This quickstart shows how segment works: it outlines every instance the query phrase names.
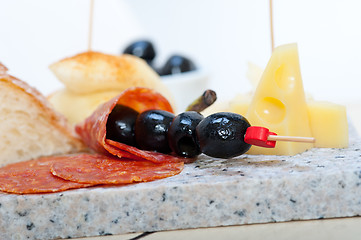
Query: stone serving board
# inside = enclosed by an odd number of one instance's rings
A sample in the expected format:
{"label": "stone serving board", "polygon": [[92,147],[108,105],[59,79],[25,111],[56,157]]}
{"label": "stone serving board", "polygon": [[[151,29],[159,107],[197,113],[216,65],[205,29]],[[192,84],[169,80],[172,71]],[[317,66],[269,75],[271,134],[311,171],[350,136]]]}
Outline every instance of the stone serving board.
{"label": "stone serving board", "polygon": [[245,155],[229,160],[210,158],[202,155],[195,163],[186,165],[184,170],[180,175],[157,181],[124,186],[106,187],[96,187],[49,194],[19,195],[0,193],[0,239],[45,239],[70,238],[152,231],[209,227],[313,219],[356,216],[361,215],[361,142],[354,129],[350,129],[350,147],[346,149],[313,149],[295,156],[255,156]]}

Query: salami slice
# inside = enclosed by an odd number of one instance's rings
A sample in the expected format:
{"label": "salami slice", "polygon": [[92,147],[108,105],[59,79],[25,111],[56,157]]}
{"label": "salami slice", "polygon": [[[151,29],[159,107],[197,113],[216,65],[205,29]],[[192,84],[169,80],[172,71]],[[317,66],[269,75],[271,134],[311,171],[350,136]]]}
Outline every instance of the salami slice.
{"label": "salami slice", "polygon": [[118,103],[134,109],[139,112],[141,112],[152,109],[159,109],[174,113],[173,109],[168,100],[163,96],[159,93],[152,89],[140,87],[133,87],[129,88],[122,92],[118,98]]}
{"label": "salami slice", "polygon": [[136,160],[146,160],[157,163],[164,162],[178,162],[188,160],[184,158],[150,151],[144,151],[134,147],[125,144],[119,143],[106,139],[106,124],[110,113],[117,104],[121,104],[140,112],[151,109],[158,109],[173,112],[172,108],[168,101],[163,96],[151,89],[138,87],[134,87],[126,90],[116,97],[100,106],[93,114],[75,127],[76,132],[80,135],[82,139],[87,145],[98,153],[109,155],[111,154],[120,158],[124,158]]}
{"label": "salami slice", "polygon": [[97,154],[79,154],[60,161],[54,162],[51,167],[52,174],[66,180],[88,184],[125,184],[137,182],[146,182],[173,176],[180,173],[185,165],[181,162],[176,162],[154,163],[146,160],[141,161],[126,159],[120,159]]}
{"label": "salami slice", "polygon": [[4,192],[21,194],[40,193],[46,193],[63,191],[65,190],[92,186],[94,184],[85,184],[68,181],[53,175],[50,170],[50,166],[56,162],[60,162],[69,157],[67,156],[62,156],[60,157],[46,157],[28,161],[10,164],[0,168],[0,190]]}

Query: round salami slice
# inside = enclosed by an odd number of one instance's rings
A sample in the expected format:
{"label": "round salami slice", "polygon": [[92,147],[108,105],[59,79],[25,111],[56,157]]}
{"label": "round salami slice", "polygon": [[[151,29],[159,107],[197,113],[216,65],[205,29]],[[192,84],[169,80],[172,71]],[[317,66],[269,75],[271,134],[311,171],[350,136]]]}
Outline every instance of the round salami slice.
{"label": "round salami slice", "polygon": [[142,112],[148,110],[155,109],[159,109],[174,113],[173,109],[171,105],[167,99],[159,93],[152,89],[141,87],[133,87],[127,89],[120,94],[118,98],[117,104],[121,104],[128,107],[132,108],[138,112]]}
{"label": "round salami slice", "polygon": [[87,146],[94,150],[95,152],[108,155],[113,155],[122,158],[137,160],[146,160],[157,163],[164,162],[182,162],[189,159],[155,152],[141,150],[137,148],[125,144],[119,143],[106,139],[106,126],[109,114],[111,113],[116,104],[121,104],[140,112],[151,109],[158,109],[173,112],[172,108],[167,99],[158,93],[151,89],[138,87],[134,87],[126,90],[116,97],[100,106],[99,106],[95,112],[81,123],[76,125],[75,129]]}
{"label": "round salami slice", "polygon": [[68,181],[53,175],[50,170],[50,166],[56,162],[60,162],[69,157],[67,156],[63,156],[59,157],[46,157],[28,161],[10,164],[0,168],[0,190],[4,192],[21,194],[42,193],[46,193],[63,191],[65,190],[79,188],[93,186],[93,184],[85,184]]}
{"label": "round salami slice", "polygon": [[51,167],[51,171],[54,175],[67,180],[80,183],[93,184],[125,184],[139,182],[146,182],[173,176],[178,174],[183,170],[184,162],[176,162],[154,163],[146,160],[140,161],[128,159],[122,159],[96,154],[80,154],[61,161],[54,162]]}

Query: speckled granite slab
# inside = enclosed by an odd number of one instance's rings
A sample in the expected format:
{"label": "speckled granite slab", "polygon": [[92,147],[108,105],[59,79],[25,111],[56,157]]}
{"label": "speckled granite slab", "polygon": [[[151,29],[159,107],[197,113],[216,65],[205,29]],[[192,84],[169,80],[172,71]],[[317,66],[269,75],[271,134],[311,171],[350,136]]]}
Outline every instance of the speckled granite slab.
{"label": "speckled granite slab", "polygon": [[24,195],[0,194],[0,239],[42,239],[69,238],[151,231],[259,223],[288,221],[292,220],[329,218],[361,215],[361,146],[360,139],[352,129],[350,135],[350,147],[346,149],[314,149],[299,155],[291,157],[263,156],[242,156],[231,160],[213,159],[202,156],[197,162],[187,165],[180,175],[163,180],[120,187],[100,187],[68,191],[60,193],[39,195]]}

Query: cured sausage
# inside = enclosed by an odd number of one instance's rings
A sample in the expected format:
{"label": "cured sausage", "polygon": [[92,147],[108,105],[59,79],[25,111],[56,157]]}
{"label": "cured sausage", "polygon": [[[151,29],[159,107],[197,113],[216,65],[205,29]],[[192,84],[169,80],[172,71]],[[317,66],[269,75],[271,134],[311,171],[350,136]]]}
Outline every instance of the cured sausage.
{"label": "cured sausage", "polygon": [[51,172],[56,176],[71,181],[88,184],[127,184],[137,182],[146,182],[173,176],[179,174],[183,169],[184,164],[181,162],[174,162],[154,163],[146,160],[140,161],[128,159],[122,159],[96,154],[80,154],[56,162],[51,165]]}
{"label": "cured sausage", "polygon": [[4,192],[21,194],[40,193],[58,192],[70,189],[88,187],[94,184],[84,184],[75,182],[67,181],[61,178],[55,176],[51,173],[50,168],[53,163],[62,161],[69,158],[69,156],[60,156],[54,157],[46,157],[28,161],[15,163],[7,165],[4,167],[0,168],[0,190]]}
{"label": "cured sausage", "polygon": [[137,160],[146,160],[157,163],[166,162],[179,162],[190,161],[182,157],[165,154],[149,151],[145,151],[131,146],[106,139],[106,125],[109,114],[110,114],[117,103],[132,108],[137,111],[141,112],[152,109],[156,109],[174,112],[168,100],[158,93],[151,89],[138,87],[134,87],[126,90],[116,97],[97,108],[95,112],[81,123],[76,125],[75,129],[87,146],[88,146],[96,152],[108,155],[113,155],[122,158]]}

